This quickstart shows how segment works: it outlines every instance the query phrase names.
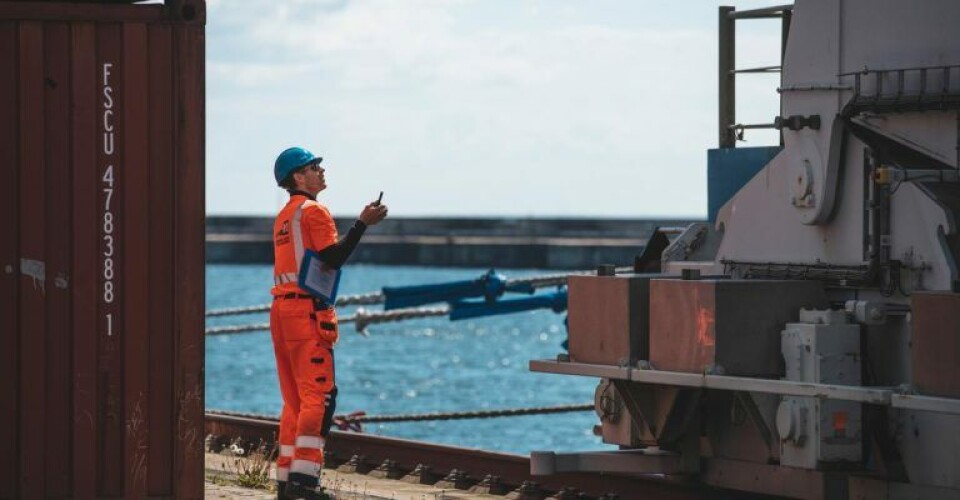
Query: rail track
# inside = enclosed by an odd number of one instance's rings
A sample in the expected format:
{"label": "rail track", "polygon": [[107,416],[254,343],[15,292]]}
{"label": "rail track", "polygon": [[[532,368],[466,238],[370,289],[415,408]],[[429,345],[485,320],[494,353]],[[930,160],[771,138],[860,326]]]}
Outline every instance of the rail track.
{"label": "rail track", "polygon": [[[537,500],[546,498],[567,499],[584,498],[670,500],[709,498],[759,498],[735,492],[720,491],[680,477],[660,476],[635,477],[596,473],[566,473],[549,476],[531,476],[529,458],[525,456],[365,434],[332,430],[326,442],[327,467],[335,467],[341,470],[428,484],[440,483],[445,487],[504,495],[523,500]],[[205,429],[210,447],[234,441],[274,443],[279,425],[276,419],[207,413],[205,417]]]}

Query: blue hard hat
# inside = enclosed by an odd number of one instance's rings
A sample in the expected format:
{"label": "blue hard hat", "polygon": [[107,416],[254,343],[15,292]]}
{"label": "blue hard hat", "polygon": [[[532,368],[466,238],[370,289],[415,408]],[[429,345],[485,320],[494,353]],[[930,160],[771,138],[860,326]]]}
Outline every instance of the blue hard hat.
{"label": "blue hard hat", "polygon": [[278,185],[293,172],[311,163],[319,163],[323,159],[314,155],[309,151],[300,147],[292,147],[283,151],[277,158],[275,162],[274,173],[276,181]]}

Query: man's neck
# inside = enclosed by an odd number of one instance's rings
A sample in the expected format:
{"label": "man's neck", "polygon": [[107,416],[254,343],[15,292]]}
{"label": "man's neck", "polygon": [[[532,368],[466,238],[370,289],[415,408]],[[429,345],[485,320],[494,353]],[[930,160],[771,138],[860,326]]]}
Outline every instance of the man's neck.
{"label": "man's neck", "polygon": [[291,197],[294,196],[299,195],[304,196],[314,201],[316,201],[316,195],[302,190],[296,189],[289,191]]}

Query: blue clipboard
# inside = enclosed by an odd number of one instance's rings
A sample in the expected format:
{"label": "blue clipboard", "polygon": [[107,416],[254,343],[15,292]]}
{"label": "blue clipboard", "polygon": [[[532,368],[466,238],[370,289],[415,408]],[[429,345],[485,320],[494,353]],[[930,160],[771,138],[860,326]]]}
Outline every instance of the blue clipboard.
{"label": "blue clipboard", "polygon": [[341,274],[341,270],[332,267],[325,263],[316,252],[307,249],[304,254],[298,278],[298,286],[302,289],[307,291],[313,296],[320,299],[326,304],[331,306],[335,305]]}

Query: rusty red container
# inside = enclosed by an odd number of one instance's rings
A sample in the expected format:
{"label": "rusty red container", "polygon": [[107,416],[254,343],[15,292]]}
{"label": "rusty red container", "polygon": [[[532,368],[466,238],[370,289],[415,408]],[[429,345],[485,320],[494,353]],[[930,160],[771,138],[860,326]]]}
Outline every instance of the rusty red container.
{"label": "rusty red container", "polygon": [[203,492],[204,216],[204,2],[182,0],[160,5],[85,4],[0,1],[0,367],[0,498],[201,497]]}

